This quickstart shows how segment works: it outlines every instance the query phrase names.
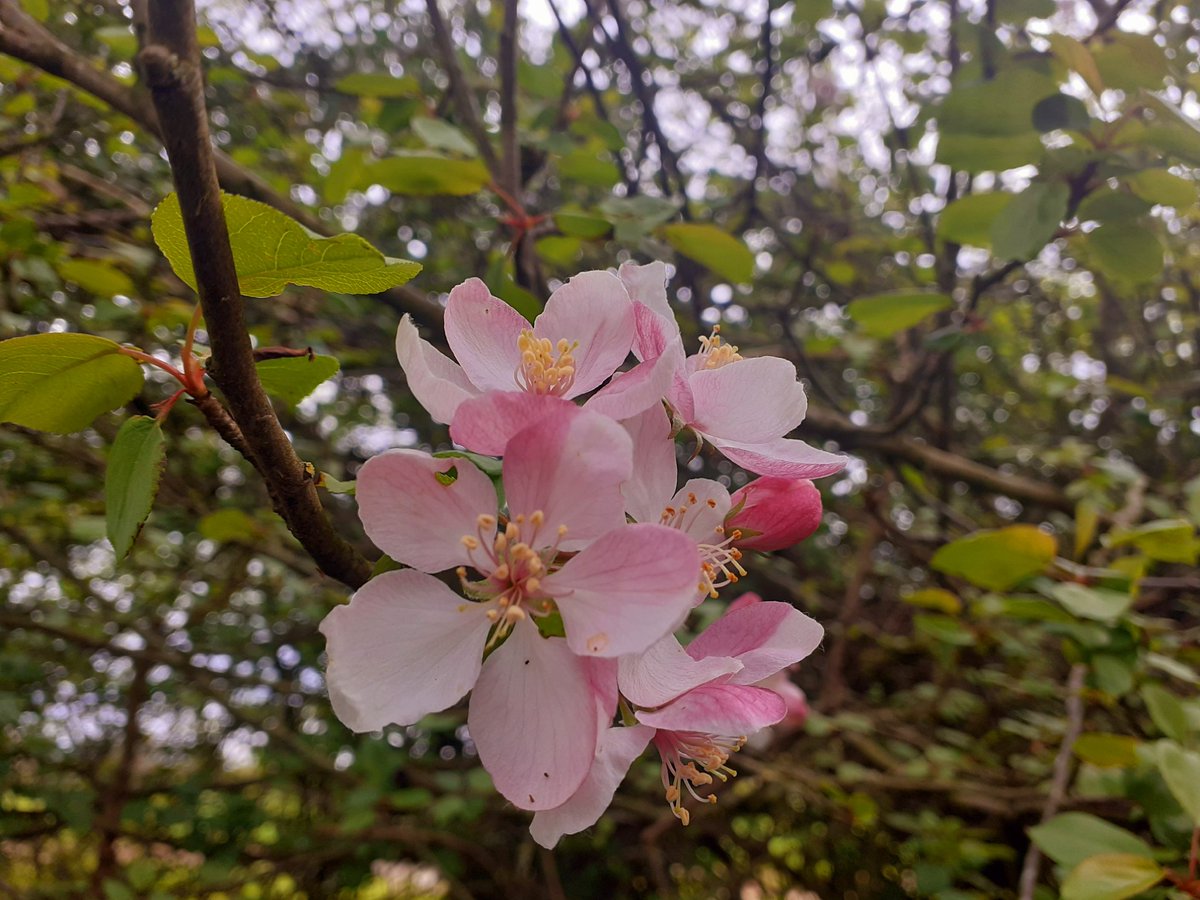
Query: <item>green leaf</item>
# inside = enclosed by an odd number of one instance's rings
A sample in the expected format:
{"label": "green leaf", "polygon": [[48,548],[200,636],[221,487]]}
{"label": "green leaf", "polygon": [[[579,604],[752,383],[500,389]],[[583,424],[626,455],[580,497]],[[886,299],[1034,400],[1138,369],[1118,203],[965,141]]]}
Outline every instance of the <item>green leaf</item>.
{"label": "green leaf", "polygon": [[127,420],[118,431],[109,455],[105,479],[105,494],[107,535],[119,561],[127,555],[151,510],[157,491],[162,467],[165,457],[164,435],[159,424],[154,418],[138,416]]}
{"label": "green leaf", "polygon": [[1164,79],[1169,73],[1169,66],[1163,48],[1158,45],[1152,36],[1114,30],[1110,42],[1096,49],[1093,54],[1096,66],[1106,87],[1127,91],[1136,91],[1140,88],[1162,89]]}
{"label": "green leaf", "polygon": [[990,230],[993,252],[998,259],[1026,260],[1034,258],[1053,237],[1067,210],[1070,189],[1063,183],[1034,182],[1014,198],[996,217]]}
{"label": "green leaf", "polygon": [[1081,76],[1095,95],[1099,96],[1103,91],[1105,86],[1091,51],[1078,40],[1062,34],[1051,34],[1046,36],[1052,52],[1067,66]]}
{"label": "green leaf", "polygon": [[70,334],[43,334],[14,338],[0,342],[0,421],[38,430],[59,433],[69,433],[85,429],[100,415],[129,402],[141,390],[143,375],[140,364],[119,352],[119,345],[110,340],[90,335]]}
{"label": "green leaf", "polygon": [[1000,71],[994,79],[956,86],[945,98],[936,114],[940,129],[945,132],[986,136],[1004,136],[1019,135],[1033,131],[1032,112],[1039,101],[1058,92],[1058,85],[1048,75],[1026,66],[1016,66]]}
{"label": "green leaf", "polygon": [[1200,827],[1200,753],[1186,750],[1177,743],[1167,740],[1160,740],[1156,746],[1156,760],[1159,770],[1172,794],[1190,818],[1194,827]]}
{"label": "green leaf", "polygon": [[1153,859],[1153,850],[1143,840],[1130,832],[1091,814],[1080,812],[1066,812],[1029,829],[1028,833],[1033,843],[1058,865],[1071,869],[1086,859],[1101,853],[1122,853]]}
{"label": "green leaf", "polygon": [[555,225],[564,235],[587,239],[595,239],[607,235],[612,229],[612,224],[606,219],[584,213],[562,210],[554,214]]}
{"label": "green leaf", "polygon": [[421,93],[419,81],[411,76],[394,77],[388,74],[356,73],[343,77],[334,83],[334,88],[339,92],[355,96],[383,98],[399,98],[418,97]]}
{"label": "green leaf", "polygon": [[587,150],[580,149],[561,157],[557,163],[558,172],[562,180],[568,183],[581,184],[605,188],[610,188],[620,180],[620,171],[615,163],[609,158],[607,153],[600,155]]}
{"label": "green leaf", "polygon": [[1038,589],[1060,603],[1076,616],[1106,622],[1113,622],[1129,610],[1134,598],[1129,594],[1102,588],[1094,588],[1079,584],[1078,583],[1052,583]]}
{"label": "green leaf", "polygon": [[1108,733],[1090,733],[1079,736],[1074,745],[1073,752],[1078,758],[1092,765],[1102,768],[1129,768],[1137,765],[1138,757],[1137,751],[1141,742],[1136,738],[1125,735]]}
{"label": "green leaf", "polygon": [[1131,193],[1114,190],[1105,190],[1092,193],[1080,203],[1076,215],[1082,220],[1122,223],[1127,220],[1136,218],[1151,210],[1152,204]]}
{"label": "green leaf", "polygon": [[440,119],[425,117],[419,117],[412,120],[411,127],[420,139],[429,147],[438,150],[443,150],[469,157],[476,157],[478,154],[475,146],[460,129]]}
{"label": "green leaf", "polygon": [[1144,283],[1152,280],[1161,273],[1163,266],[1163,249],[1154,233],[1146,228],[1132,223],[1113,223],[1105,225],[1085,235],[1084,242],[1089,252],[1089,259],[1101,272],[1116,279],[1136,283]]}
{"label": "green leaf", "polygon": [[[386,257],[364,239],[351,233],[327,238],[315,234],[291,218],[265,204],[237,195],[221,194],[241,292],[250,297],[272,297],[284,291],[289,282],[337,292],[368,294],[377,293],[407,282],[421,270],[421,265],[412,261]],[[177,195],[172,193],[161,202],[152,215],[153,237],[179,277],[195,290],[196,284]]]}
{"label": "green leaf", "polygon": [[1014,195],[997,191],[966,196],[947,206],[940,214],[937,226],[937,236],[944,241],[986,248],[991,248],[991,227],[994,220],[1013,199]]}
{"label": "green leaf", "polygon": [[942,615],[919,614],[914,617],[913,625],[916,632],[952,646],[966,647],[975,645],[977,641],[976,635],[964,626],[956,619]]}
{"label": "green leaf", "polygon": [[1163,169],[1149,169],[1134,174],[1125,179],[1133,192],[1147,202],[1183,210],[1189,209],[1196,203],[1198,196],[1196,183],[1190,179],[1175,175]]}
{"label": "green leaf", "polygon": [[58,262],[56,269],[64,279],[75,283],[89,292],[98,296],[110,298],[119,294],[128,295],[134,293],[134,285],[128,275],[109,263],[97,260],[85,259],[69,259]]}
{"label": "green leaf", "polygon": [[1181,742],[1186,741],[1190,734],[1191,728],[1186,710],[1178,698],[1159,684],[1149,683],[1142,687],[1140,694],[1155,725],[1165,736]]}
{"label": "green leaf", "polygon": [[984,589],[1003,591],[1040,572],[1053,560],[1057,551],[1057,542],[1054,537],[1030,525],[1014,525],[996,530],[980,531],[941,547],[933,556],[930,564],[935,570],[964,579]]}
{"label": "green leaf", "polygon": [[949,615],[958,615],[962,609],[962,602],[960,598],[951,592],[941,588],[926,588],[914,592],[902,598],[905,603],[916,607],[936,610]]}
{"label": "green leaf", "polygon": [[1109,535],[1105,542],[1110,548],[1132,545],[1149,558],[1157,561],[1195,565],[1197,558],[1197,542],[1194,536],[1195,529],[1191,523],[1182,519],[1166,519],[1153,521],[1132,529],[1122,531]]}
{"label": "green leaf", "polygon": [[1154,861],[1138,855],[1122,853],[1108,853],[1089,857],[1077,865],[1063,882],[1061,894],[1062,900],[1124,900],[1140,893],[1155,885],[1163,878],[1164,870]]}
{"label": "green leaf", "polygon": [[377,183],[395,194],[414,196],[446,195],[465,196],[477,193],[490,183],[491,177],[485,165],[477,159],[459,159],[431,153],[408,153],[394,155],[367,165],[365,169],[365,178],[370,182]]}
{"label": "green leaf", "polygon": [[948,309],[954,304],[952,300],[946,293],[899,291],[859,298],[851,302],[847,308],[848,315],[866,335],[878,338],[886,338],[913,327],[935,313]]}
{"label": "green leaf", "polygon": [[294,357],[263,360],[256,364],[256,370],[266,392],[284,401],[290,406],[298,404],[322,383],[332,377],[339,369],[339,361],[330,356],[316,355],[312,357]]}
{"label": "green leaf", "polygon": [[937,161],[969,173],[976,173],[988,171],[1002,171],[1038,163],[1044,149],[1038,134],[1032,131],[1026,134],[1008,135],[983,135],[949,131],[938,136]]}
{"label": "green leaf", "polygon": [[1061,93],[1057,93],[1038,101],[1032,112],[1032,120],[1035,127],[1042,132],[1048,132],[1056,130],[1085,131],[1090,124],[1091,118],[1085,105],[1078,99]]}
{"label": "green leaf", "polygon": [[232,507],[215,511],[204,516],[198,524],[199,532],[204,539],[225,543],[237,542],[251,545],[262,536],[263,528],[259,523],[244,511]]}
{"label": "green leaf", "polygon": [[705,266],[720,277],[735,283],[749,283],[753,278],[754,256],[742,241],[711,224],[678,223],[665,226],[663,232],[665,240],[680,254]]}

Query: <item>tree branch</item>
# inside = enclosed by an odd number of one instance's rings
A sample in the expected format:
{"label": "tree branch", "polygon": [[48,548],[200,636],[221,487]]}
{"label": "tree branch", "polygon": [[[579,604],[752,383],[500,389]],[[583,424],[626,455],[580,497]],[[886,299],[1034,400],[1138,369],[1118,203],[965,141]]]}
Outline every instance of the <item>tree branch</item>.
{"label": "tree branch", "polygon": [[288,440],[257,377],[225,220],[207,121],[193,0],[160,0],[150,5],[149,41],[139,58],[149,84],[176,186],[213,356],[207,370],[224,395],[244,442],[242,448],[267,485],[276,512],[325,573],[356,589],[370,577],[370,563],[333,529],[323,510],[314,484]]}

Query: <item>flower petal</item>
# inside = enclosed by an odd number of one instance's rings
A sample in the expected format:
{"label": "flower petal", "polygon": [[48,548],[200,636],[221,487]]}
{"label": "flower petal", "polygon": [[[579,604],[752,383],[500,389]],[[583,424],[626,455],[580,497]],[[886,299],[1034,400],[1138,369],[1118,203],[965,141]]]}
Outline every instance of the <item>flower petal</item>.
{"label": "flower petal", "polygon": [[694,659],[735,657],[743,664],[743,669],[734,676],[732,683],[749,684],[762,680],[807,657],[819,646],[824,634],[822,625],[785,602],[764,601],[730,611],[716,620],[686,648],[686,653]]}
{"label": "flower petal", "polygon": [[811,480],[763,476],[752,481],[736,491],[731,499],[736,512],[728,518],[727,531],[742,531],[743,536],[736,541],[739,548],[765,551],[781,550],[800,542],[814,533],[821,524],[823,510],[821,495]]}
{"label": "flower petal", "polygon": [[674,314],[669,305],[666,288],[667,280],[667,265],[660,261],[655,261],[642,265],[631,262],[624,262],[618,270],[618,274],[633,301],[644,305],[658,315],[669,321],[674,321]]}
{"label": "flower petal", "polygon": [[451,422],[450,435],[454,442],[474,452],[496,456],[504,455],[508,440],[519,431],[555,411],[577,409],[570,401],[550,395],[540,395],[523,392],[489,391],[483,395],[463,402],[459,405]]}
{"label": "flower petal", "polygon": [[482,605],[466,602],[433,577],[414,570],[390,571],[374,578],[356,592],[348,604],[335,607],[319,626],[326,638],[328,660],[326,678],[331,703],[337,717],[354,732],[376,731],[388,724],[413,724],[425,715],[451,707],[470,690],[480,672],[484,643],[491,624]]}
{"label": "flower petal", "polygon": [[478,391],[458,365],[421,338],[410,317],[405,314],[398,327],[396,341],[397,357],[406,377],[409,390],[435,421],[445,424],[450,423],[459,404],[477,395]]}
{"label": "flower petal", "polygon": [[644,708],[660,707],[690,690],[715,679],[734,674],[742,669],[742,664],[731,657],[716,657],[694,658],[688,654],[673,635],[668,635],[643,653],[624,656],[618,660],[618,683],[622,694],[636,706]]}
{"label": "flower petal", "polygon": [[636,524],[619,527],[601,537],[543,581],[543,590],[556,600],[564,621],[567,642],[572,650],[581,655],[611,657],[640,652],[676,628],[693,605],[700,577],[700,557],[694,541],[675,530],[658,524]]}
{"label": "flower petal", "polygon": [[560,339],[579,344],[573,354],[575,361],[574,382],[568,396],[575,397],[592,390],[609,378],[628,356],[635,336],[633,305],[621,280],[604,270],[580,273],[553,292],[534,324],[534,334],[540,338],[546,338],[556,345]]}
{"label": "flower petal", "polygon": [[716,447],[731,461],[744,468],[757,474],[800,479],[812,479],[837,473],[845,467],[848,458],[815,448],[800,440],[781,438],[759,443],[738,441],[717,437],[704,433],[704,438]]}
{"label": "flower petal", "polygon": [[690,423],[705,434],[750,443],[770,440],[784,435],[802,422],[807,408],[807,401],[803,387],[796,379],[796,370],[792,363],[777,357],[762,357],[736,361],[715,369],[706,369],[695,372],[688,379],[695,400],[695,414]]}
{"label": "flower petal", "polygon": [[666,355],[640,363],[629,371],[616,373],[611,381],[585,402],[585,408],[618,420],[627,419],[653,406],[657,406],[670,392],[675,379],[675,371],[671,359]]}
{"label": "flower petal", "polygon": [[608,531],[624,526],[625,516],[621,486],[631,475],[633,464],[631,437],[620,425],[607,417],[571,406],[545,416],[512,437],[505,451],[503,482],[511,516],[529,516],[537,510],[544,512],[545,526],[536,538],[535,550],[554,544],[560,526],[567,528],[559,548],[568,551],[579,550]]}
{"label": "flower petal", "polygon": [[787,714],[787,705],[783,698],[771,690],[745,685],[721,684],[708,684],[695,688],[658,710],[637,712],[638,722],[666,731],[686,731],[734,737],[747,736],[762,728],[779,722]]}
{"label": "flower petal", "polygon": [[598,734],[596,705],[583,660],[572,654],[561,638],[542,638],[533,622],[519,621],[504,644],[487,658],[471,697],[468,718],[469,729],[480,756],[498,791],[519,808],[535,810],[550,809],[563,804],[579,787],[593,762]]}
{"label": "flower petal", "polygon": [[[359,513],[368,537],[385,553],[399,562],[429,573],[440,572],[472,562],[461,537],[476,534],[478,515],[497,513],[497,496],[490,479],[466,459],[437,458],[416,450],[392,450],[368,459],[359,472],[356,491]],[[449,485],[437,476],[455,469],[455,478]]]}
{"label": "flower petal", "polygon": [[609,806],[618,787],[635,759],[641,755],[654,733],[654,729],[642,726],[608,728],[601,733],[593,763],[583,783],[567,801],[553,809],[540,811],[535,814],[529,829],[531,835],[538,844],[548,849],[552,849],[563,835],[579,833],[594,824]]}
{"label": "flower petal", "polygon": [[718,482],[708,479],[691,479],[673,496],[667,505],[674,510],[679,518],[678,524],[672,524],[697,543],[720,544],[726,537],[722,530],[724,521],[731,507],[731,499],[727,488]]}
{"label": "flower petal", "polygon": [[636,462],[631,477],[622,487],[627,512],[635,521],[653,523],[658,522],[675,489],[677,477],[677,465],[674,442],[671,438],[669,420],[662,405],[655,405],[621,423],[631,436],[633,443],[633,458]]}
{"label": "flower petal", "polygon": [[481,390],[520,390],[514,376],[522,359],[517,340],[522,330],[530,328],[528,321],[505,302],[493,296],[481,279],[472,278],[455,287],[449,294],[444,324],[447,341],[458,362],[472,383]]}

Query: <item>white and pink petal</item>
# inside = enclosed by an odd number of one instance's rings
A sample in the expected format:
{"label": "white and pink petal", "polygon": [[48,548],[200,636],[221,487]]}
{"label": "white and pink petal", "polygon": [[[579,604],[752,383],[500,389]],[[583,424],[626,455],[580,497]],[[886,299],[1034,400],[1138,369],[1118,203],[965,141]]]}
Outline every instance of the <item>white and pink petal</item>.
{"label": "white and pink petal", "polygon": [[458,365],[421,338],[410,317],[405,315],[397,328],[396,349],[398,360],[405,374],[409,390],[435,421],[449,425],[460,404],[478,395],[478,391]]}
{"label": "white and pink petal", "polygon": [[626,359],[634,342],[635,330],[633,306],[625,287],[619,278],[604,270],[579,273],[552,293],[543,311],[533,324],[536,337],[549,339],[556,348],[560,339],[576,346],[572,354],[575,361],[574,383],[566,396],[574,397],[591,391],[607,380]]}
{"label": "white and pink petal", "polygon": [[730,681],[739,684],[752,684],[766,678],[807,657],[819,646],[824,634],[822,626],[815,620],[784,602],[764,601],[729,610],[710,625],[687,646],[686,653],[694,659],[734,657],[744,666]]}
{"label": "white and pink petal", "polygon": [[451,290],[447,304],[444,325],[447,342],[467,377],[480,390],[501,390],[514,391],[520,389],[514,377],[522,361],[517,341],[522,331],[531,327],[527,320],[505,302],[493,296],[481,279],[471,278]]}

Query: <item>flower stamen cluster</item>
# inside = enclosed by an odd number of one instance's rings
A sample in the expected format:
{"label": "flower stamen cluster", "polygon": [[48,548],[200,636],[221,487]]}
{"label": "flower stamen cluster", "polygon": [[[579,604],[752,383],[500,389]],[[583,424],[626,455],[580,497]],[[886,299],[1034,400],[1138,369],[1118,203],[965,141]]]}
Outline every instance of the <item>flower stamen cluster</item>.
{"label": "flower stamen cluster", "polygon": [[739,354],[739,346],[725,343],[720,335],[720,326],[714,324],[711,335],[699,337],[701,347],[700,354],[704,357],[703,368],[707,370],[717,369],[734,362],[740,361],[744,358]]}
{"label": "flower stamen cluster", "polygon": [[537,338],[531,329],[523,329],[519,336],[517,343],[521,361],[514,375],[517,386],[527,392],[540,395],[565,396],[573,385],[575,378],[575,361],[572,353],[579,347],[578,341],[570,342],[565,339],[559,339],[556,344],[545,338]]}
{"label": "flower stamen cluster", "polygon": [[683,805],[683,789],[700,803],[715,804],[718,798],[712,793],[701,796],[695,788],[712,785],[715,779],[725,782],[737,775],[737,771],[727,765],[728,758],[743,747],[747,736],[723,736],[692,732],[659,732],[653,740],[661,758],[661,779],[665,792],[665,797],[674,815],[686,827],[690,821],[690,812]]}

